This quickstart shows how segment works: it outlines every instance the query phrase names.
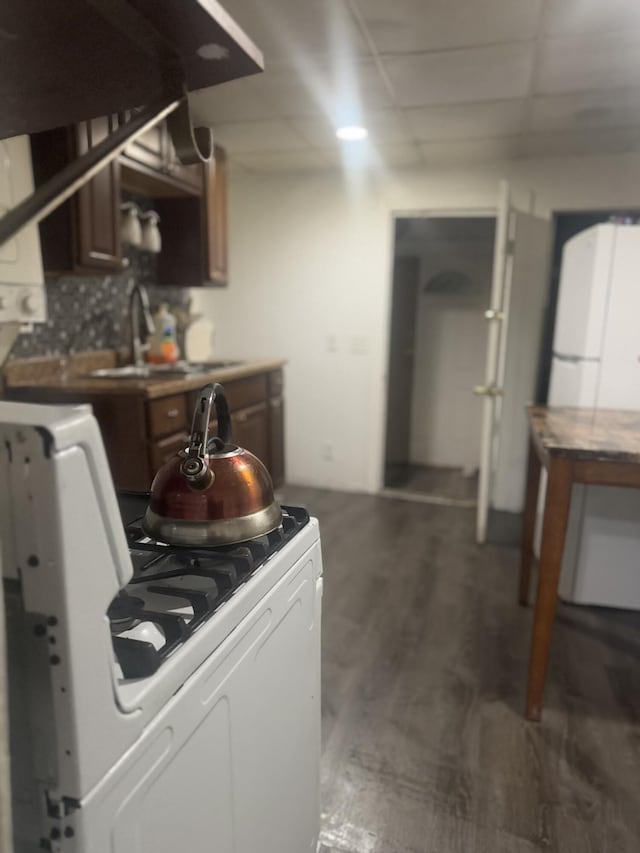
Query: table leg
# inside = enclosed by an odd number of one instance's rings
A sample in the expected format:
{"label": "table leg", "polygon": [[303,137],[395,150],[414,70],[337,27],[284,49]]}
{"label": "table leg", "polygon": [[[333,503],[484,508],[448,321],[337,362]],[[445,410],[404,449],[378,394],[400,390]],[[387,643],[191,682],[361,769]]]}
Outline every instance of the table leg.
{"label": "table leg", "polygon": [[529,597],[531,567],[533,555],[533,546],[539,485],[541,469],[541,464],[533,438],[530,436],[524,511],[519,590],[519,603],[526,607]]}
{"label": "table leg", "polygon": [[557,591],[561,568],[572,491],[572,463],[566,458],[552,458],[549,464],[537,593],[530,658],[526,716],[530,720],[539,720],[541,716],[543,695],[554,619],[557,601]]}

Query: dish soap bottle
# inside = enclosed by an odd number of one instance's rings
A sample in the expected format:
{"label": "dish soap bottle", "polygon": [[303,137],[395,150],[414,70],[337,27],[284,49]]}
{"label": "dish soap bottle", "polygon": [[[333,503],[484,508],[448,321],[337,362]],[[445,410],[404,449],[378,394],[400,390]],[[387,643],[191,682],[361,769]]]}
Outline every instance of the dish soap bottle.
{"label": "dish soap bottle", "polygon": [[175,363],[179,357],[179,348],[177,342],[177,329],[176,318],[169,311],[169,305],[162,302],[154,317],[155,331],[150,340],[150,348],[148,354],[149,361],[153,363]]}

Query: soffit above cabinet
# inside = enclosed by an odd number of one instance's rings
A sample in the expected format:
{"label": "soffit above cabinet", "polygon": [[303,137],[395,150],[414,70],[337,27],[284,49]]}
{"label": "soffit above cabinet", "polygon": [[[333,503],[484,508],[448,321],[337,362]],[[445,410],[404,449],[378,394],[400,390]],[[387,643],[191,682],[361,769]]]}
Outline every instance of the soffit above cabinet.
{"label": "soffit above cabinet", "polygon": [[40,0],[4,0],[0,6],[0,138],[57,127],[147,104],[259,72],[263,67],[262,54],[216,0],[66,0],[62,3],[44,3]]}

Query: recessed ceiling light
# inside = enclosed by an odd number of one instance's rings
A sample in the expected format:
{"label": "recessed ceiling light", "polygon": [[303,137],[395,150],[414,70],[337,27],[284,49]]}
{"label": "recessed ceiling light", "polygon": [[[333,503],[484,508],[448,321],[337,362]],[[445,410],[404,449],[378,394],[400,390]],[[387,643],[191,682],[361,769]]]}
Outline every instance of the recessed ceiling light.
{"label": "recessed ceiling light", "polygon": [[215,43],[202,44],[196,51],[196,54],[202,59],[211,61],[228,59],[230,53],[228,48],[222,45]]}
{"label": "recessed ceiling light", "polygon": [[337,129],[336,134],[337,138],[343,141],[357,141],[365,139],[368,137],[368,132],[365,127],[354,125],[349,126],[344,126]]}

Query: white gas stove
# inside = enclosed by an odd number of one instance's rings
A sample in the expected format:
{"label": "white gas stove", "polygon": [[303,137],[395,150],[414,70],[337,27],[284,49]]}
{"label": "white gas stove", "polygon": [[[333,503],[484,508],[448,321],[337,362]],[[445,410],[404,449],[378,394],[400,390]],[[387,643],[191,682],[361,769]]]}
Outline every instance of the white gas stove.
{"label": "white gas stove", "polygon": [[87,853],[214,853],[299,853],[316,850],[319,820],[321,552],[317,522],[299,508],[284,508],[281,529],[244,545],[212,549],[173,548],[149,540],[138,525],[147,500],[143,494],[115,495],[97,423],[88,407],[54,407],[0,402],[0,477],[5,488],[0,516],[8,637],[14,831],[16,851],[54,850]]}

